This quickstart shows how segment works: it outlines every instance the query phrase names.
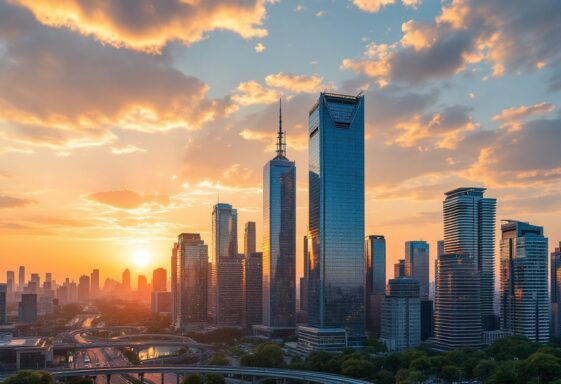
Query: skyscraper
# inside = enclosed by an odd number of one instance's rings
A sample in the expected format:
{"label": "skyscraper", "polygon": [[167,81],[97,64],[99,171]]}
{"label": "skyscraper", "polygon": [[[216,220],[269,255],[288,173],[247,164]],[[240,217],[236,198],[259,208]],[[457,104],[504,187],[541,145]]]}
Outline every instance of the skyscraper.
{"label": "skyscraper", "polygon": [[19,322],[24,323],[30,323],[32,324],[36,322],[37,318],[37,294],[33,293],[34,294],[27,294],[25,293],[21,295],[21,300],[19,304]]}
{"label": "skyscraper", "polygon": [[13,294],[14,291],[15,293],[15,272],[13,271],[7,271],[7,290],[8,294]]}
{"label": "skyscraper", "polygon": [[130,271],[129,269],[125,269],[122,274],[122,286],[123,290],[127,292],[130,291],[131,288]]}
{"label": "skyscraper", "polygon": [[380,333],[380,329],[381,307],[382,301],[385,295],[386,285],[386,244],[384,236],[380,235],[371,235],[366,237],[365,244],[365,301],[366,323],[366,328],[378,337]]}
{"label": "skyscraper", "polygon": [[561,287],[560,285],[561,281],[556,277],[561,269],[561,241],[558,248],[555,248],[550,257],[550,289],[551,311],[551,334],[557,337],[561,337]]}
{"label": "skyscraper", "polygon": [[243,268],[242,261],[238,255],[237,226],[237,210],[228,204],[218,203],[213,207],[212,222],[212,238],[213,238],[211,259],[212,263],[212,283],[209,303],[210,307],[210,313],[217,325],[241,325],[243,308]]}
{"label": "skyscraper", "polygon": [[256,252],[256,229],[255,222],[248,222],[245,224],[244,237],[244,255],[246,258],[251,254]]}
{"label": "skyscraper", "polygon": [[383,301],[382,310],[381,333],[380,340],[384,342],[389,351],[400,351],[409,348],[414,348],[419,346],[421,341],[421,314],[419,294],[419,284],[416,279],[405,277],[401,277],[389,280],[388,287],[388,292]]}
{"label": "skyscraper", "polygon": [[167,291],[167,274],[166,269],[162,268],[158,268],[154,270],[153,269],[152,284],[152,291],[157,292],[162,292]]}
{"label": "skyscraper", "polygon": [[394,264],[394,278],[402,277],[406,277],[405,268],[405,261],[404,259],[400,259],[395,263]]}
{"label": "skyscraper", "polygon": [[501,227],[502,237],[500,245],[500,286],[501,308],[501,329],[519,336],[523,336],[534,342],[547,343],[550,335],[549,330],[548,269],[548,239],[543,236],[543,228],[520,221],[507,220]]}
{"label": "skyscraper", "polygon": [[253,252],[244,259],[244,324],[246,328],[251,329],[252,326],[262,324],[262,274],[262,252]]}
{"label": "skyscraper", "polygon": [[268,328],[268,333],[274,337],[274,332],[286,333],[288,329],[294,330],[296,322],[296,177],[295,163],[286,158],[286,146],[282,124],[282,110],[279,108],[279,127],[276,150],[276,156],[264,166],[263,177],[263,325]]}
{"label": "skyscraper", "polygon": [[[171,322],[172,327],[177,329],[180,326],[179,321],[178,313],[179,309],[179,289],[180,291],[179,283],[178,260],[177,256],[179,247],[178,243],[174,243],[172,248],[171,265]],[[208,303],[208,289],[207,285],[207,301]],[[208,275],[207,277],[207,284],[208,286]],[[208,267],[207,272],[208,274]]]}
{"label": "skyscraper", "polygon": [[413,278],[419,282],[420,296],[422,300],[428,299],[429,295],[429,244],[424,241],[407,241],[405,244],[405,276]]}
{"label": "skyscraper", "polygon": [[174,306],[172,313],[174,317],[172,320],[176,328],[181,330],[197,328],[206,323],[208,318],[208,280],[207,276],[208,268],[208,247],[201,238],[199,233],[183,233],[178,236],[176,256],[176,267],[177,275],[175,279],[177,283],[174,287],[172,284],[172,295],[175,299]]}
{"label": "skyscraper", "polygon": [[18,288],[22,293],[25,285],[26,276],[25,275],[25,266],[20,266],[19,269],[18,284]]}
{"label": "skyscraper", "polygon": [[137,294],[138,298],[142,300],[146,300],[148,298],[149,292],[148,283],[147,279],[145,275],[138,275],[137,282]]}
{"label": "skyscraper", "polygon": [[0,284],[0,325],[6,325],[7,323],[7,303],[8,285],[6,284]]}
{"label": "skyscraper", "polygon": [[299,348],[307,350],[320,349],[338,349],[361,344],[365,339],[364,264],[364,97],[321,93],[317,102],[309,112],[308,128],[309,140],[309,231],[308,235],[310,263],[308,289],[308,326],[299,328]]}
{"label": "skyscraper", "polygon": [[309,266],[308,247],[308,243],[306,234],[303,238],[303,276],[300,280],[300,310],[304,313],[304,317],[307,317],[308,299],[308,278]]}
{"label": "skyscraper", "polygon": [[466,254],[444,254],[437,258],[437,274],[434,315],[434,334],[436,347],[443,350],[469,348],[479,348],[482,343],[482,329],[481,322],[479,273],[474,258]]}
{"label": "skyscraper", "polygon": [[84,275],[79,278],[78,293],[78,299],[81,301],[88,301],[90,296],[90,277],[86,275]]}
{"label": "skyscraper", "polygon": [[99,269],[94,269],[91,274],[90,277],[90,286],[91,284],[90,294],[92,298],[99,296],[100,290],[100,278]]}
{"label": "skyscraper", "polygon": [[496,316],[494,310],[494,268],[496,199],[482,197],[486,188],[469,187],[456,189],[445,193],[446,197],[443,203],[444,229],[444,246],[446,254],[466,254],[473,258],[478,271],[481,286],[480,291],[481,298],[480,300],[483,330],[491,330],[496,328]]}

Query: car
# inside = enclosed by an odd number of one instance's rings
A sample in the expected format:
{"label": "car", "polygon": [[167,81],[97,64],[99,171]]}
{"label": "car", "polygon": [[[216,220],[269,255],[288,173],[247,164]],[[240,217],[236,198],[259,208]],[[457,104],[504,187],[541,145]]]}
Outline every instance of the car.
{"label": "car", "polygon": [[91,367],[90,363],[85,363],[84,366],[86,368],[91,368]]}
{"label": "car", "polygon": [[96,362],[95,365],[96,369],[98,367],[100,367],[100,363],[98,362]]}

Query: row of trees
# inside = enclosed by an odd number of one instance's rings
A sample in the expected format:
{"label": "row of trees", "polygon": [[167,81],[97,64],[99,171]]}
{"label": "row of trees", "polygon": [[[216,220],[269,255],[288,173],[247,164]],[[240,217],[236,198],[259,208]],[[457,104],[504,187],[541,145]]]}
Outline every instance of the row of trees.
{"label": "row of trees", "polygon": [[[16,374],[8,378],[3,382],[6,384],[54,384],[54,378],[50,373],[41,371],[21,371]],[[182,384],[225,384],[226,382],[223,376],[218,374],[208,374],[203,377],[197,374],[192,374],[185,377]],[[77,377],[70,380],[68,384],[94,384],[93,380],[83,377]]]}

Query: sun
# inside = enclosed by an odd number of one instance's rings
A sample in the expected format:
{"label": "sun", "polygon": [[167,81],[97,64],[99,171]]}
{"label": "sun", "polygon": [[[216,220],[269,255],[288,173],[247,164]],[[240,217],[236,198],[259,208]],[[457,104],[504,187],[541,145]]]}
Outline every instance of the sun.
{"label": "sun", "polygon": [[133,258],[134,264],[138,267],[145,267],[149,264],[150,260],[150,254],[148,251],[144,250],[139,250],[134,253]]}

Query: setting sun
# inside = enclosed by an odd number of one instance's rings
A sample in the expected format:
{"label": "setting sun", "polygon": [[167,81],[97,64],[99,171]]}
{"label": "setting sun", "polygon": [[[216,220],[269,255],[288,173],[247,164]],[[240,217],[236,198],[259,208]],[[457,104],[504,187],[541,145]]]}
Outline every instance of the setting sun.
{"label": "setting sun", "polygon": [[150,254],[148,251],[144,250],[138,250],[140,251],[136,251],[133,257],[133,261],[136,266],[139,267],[145,267],[149,264],[150,260]]}

